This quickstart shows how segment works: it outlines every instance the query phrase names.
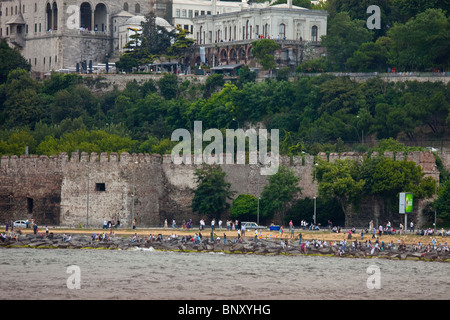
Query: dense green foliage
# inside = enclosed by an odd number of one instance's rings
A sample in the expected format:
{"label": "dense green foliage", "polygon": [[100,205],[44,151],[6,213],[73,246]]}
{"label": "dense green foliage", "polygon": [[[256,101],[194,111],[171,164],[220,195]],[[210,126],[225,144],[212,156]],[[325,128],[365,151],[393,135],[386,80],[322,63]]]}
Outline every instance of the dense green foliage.
{"label": "dense green foliage", "polygon": [[285,221],[285,215],[292,205],[292,201],[301,193],[301,188],[297,185],[300,179],[300,178],[296,176],[292,170],[284,166],[280,166],[278,171],[276,174],[269,176],[268,181],[269,183],[264,188],[261,194],[261,198],[260,202],[261,206],[261,216],[263,221],[269,221],[273,219],[276,221]]}
{"label": "dense green foliage", "polygon": [[231,184],[225,181],[225,173],[219,165],[211,165],[203,164],[203,166],[195,171],[195,178],[197,185],[196,189],[193,192],[194,195],[191,206],[193,211],[201,215],[205,215],[212,219],[220,220],[220,216],[230,207],[228,200],[232,199],[234,193],[231,189]]}
{"label": "dense green foliage", "polygon": [[116,63],[116,67],[121,70],[128,72],[132,71],[140,65],[150,64],[162,56],[179,59],[184,57],[186,50],[193,45],[194,40],[187,37],[189,32],[178,27],[174,29],[170,30],[158,25],[154,13],[151,12],[145,16],[145,20],[141,24],[141,33],[136,28],[136,33],[130,37],[131,39],[125,46],[126,51]]}
{"label": "dense green foliage", "polygon": [[4,83],[8,76],[9,72],[17,68],[20,68],[29,71],[31,70],[31,67],[19,51],[14,49],[10,48],[6,41],[2,40],[0,42],[0,84]]}
{"label": "dense green foliage", "polygon": [[[305,62],[298,67],[298,72],[349,71],[366,72],[371,71],[384,72],[395,69],[397,72],[447,70],[450,66],[450,35],[448,31],[450,27],[450,2],[437,0],[374,0],[329,0],[319,8],[327,10],[329,14],[327,35],[322,37],[322,43],[327,52],[326,61],[317,60]],[[380,9],[380,29],[369,30],[365,21],[371,16],[366,11],[370,5],[377,5]]]}
{"label": "dense green foliage", "polygon": [[230,216],[235,219],[243,221],[256,221],[257,217],[258,205],[258,199],[254,195],[246,194],[239,194],[233,201],[232,205],[230,209]]}
{"label": "dense green foliage", "polygon": [[316,174],[319,184],[319,197],[336,199],[346,215],[351,207],[351,212],[358,212],[360,201],[366,197],[371,196],[373,200],[381,203],[393,213],[397,212],[398,208],[398,194],[406,191],[414,193],[414,200],[425,199],[430,197],[434,194],[435,186],[435,181],[430,177],[424,177],[421,167],[416,165],[413,161],[397,161],[389,158],[379,157],[365,159],[363,162],[357,162],[353,160],[337,160],[333,162],[323,161],[319,161]]}
{"label": "dense green foliage", "polygon": [[421,132],[429,132],[431,139],[445,138],[449,119],[450,99],[450,86],[439,83],[418,82],[388,83],[376,78],[360,83],[345,77],[328,76],[300,77],[294,81],[272,80],[257,83],[248,78],[244,82],[228,83],[222,86],[223,80],[221,76],[210,78],[205,85],[187,81],[181,83],[175,74],[166,74],[157,81],[150,80],[141,84],[131,81],[123,91],[117,89],[94,95],[82,82],[80,76],[56,74],[42,83],[31,79],[26,71],[18,69],[11,72],[6,82],[0,86],[0,154],[19,154],[24,152],[23,146],[28,144],[30,153],[43,154],[64,152],[101,150],[105,146],[89,135],[107,134],[112,142],[103,151],[115,151],[169,153],[174,144],[170,140],[171,132],[178,128],[193,130],[194,121],[203,121],[203,131],[212,128],[224,129],[251,126],[262,122],[269,129],[280,129],[280,149],[283,154],[300,155],[304,152],[315,154],[319,152],[339,152],[351,150],[368,151],[367,145],[361,143],[370,136],[381,139],[378,147],[397,151],[405,145],[392,143],[390,139],[401,139],[414,145]]}

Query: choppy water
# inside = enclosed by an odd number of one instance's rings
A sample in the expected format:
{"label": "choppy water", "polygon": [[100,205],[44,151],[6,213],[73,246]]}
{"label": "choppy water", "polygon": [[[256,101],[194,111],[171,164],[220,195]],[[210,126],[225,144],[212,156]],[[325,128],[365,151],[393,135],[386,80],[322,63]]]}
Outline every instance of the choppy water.
{"label": "choppy water", "polygon": [[[124,251],[116,250],[65,250],[27,249],[0,249],[0,299],[160,299],[181,300],[214,299],[218,300],[231,299],[259,300],[322,299],[415,299],[449,299],[450,279],[450,264],[433,262],[325,257],[290,256],[231,255],[216,253],[184,253],[143,250]],[[381,288],[368,289],[367,281],[374,267],[379,270]],[[75,265],[79,267],[80,288],[68,289],[68,283],[72,287],[77,284],[68,268]]]}

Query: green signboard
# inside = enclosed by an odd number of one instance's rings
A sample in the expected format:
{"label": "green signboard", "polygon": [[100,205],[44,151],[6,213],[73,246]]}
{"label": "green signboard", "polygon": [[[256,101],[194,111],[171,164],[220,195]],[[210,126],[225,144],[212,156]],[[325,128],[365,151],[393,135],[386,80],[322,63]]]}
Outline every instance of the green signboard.
{"label": "green signboard", "polygon": [[403,214],[412,213],[413,211],[413,194],[411,193],[400,193],[399,198],[399,213]]}

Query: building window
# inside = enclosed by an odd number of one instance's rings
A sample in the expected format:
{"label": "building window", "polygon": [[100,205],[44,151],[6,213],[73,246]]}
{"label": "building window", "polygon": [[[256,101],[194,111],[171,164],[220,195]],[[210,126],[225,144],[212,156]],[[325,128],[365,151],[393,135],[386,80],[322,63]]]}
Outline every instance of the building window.
{"label": "building window", "polygon": [[313,26],[311,30],[311,39],[313,42],[317,42],[318,40],[318,28],[317,26]]}
{"label": "building window", "polygon": [[105,183],[96,183],[95,190],[96,191],[106,191],[106,188]]}
{"label": "building window", "polygon": [[128,11],[128,4],[126,1],[123,6],[123,10],[126,11]]}
{"label": "building window", "polygon": [[188,12],[188,16],[189,18],[193,18],[193,10],[189,10]]}
{"label": "building window", "polygon": [[35,28],[34,32],[37,33],[37,24],[35,24],[35,27],[34,30]]}
{"label": "building window", "polygon": [[137,4],[135,6],[135,13],[140,13],[140,6],[141,5]]}
{"label": "building window", "polygon": [[283,23],[279,25],[279,38],[281,39],[285,39],[285,32],[286,28],[285,23],[284,25]]}
{"label": "building window", "polygon": [[27,197],[27,211],[29,215],[30,213],[30,216],[33,212],[34,203],[33,198]]}
{"label": "building window", "polygon": [[179,17],[180,17],[180,9],[176,9],[176,15],[174,16]]}
{"label": "building window", "polygon": [[185,9],[183,9],[182,12],[182,17],[185,18],[186,18],[187,14]]}
{"label": "building window", "polygon": [[211,15],[211,11],[207,11],[207,15]]}
{"label": "building window", "polygon": [[201,15],[205,15],[205,11],[202,10],[201,13]]}
{"label": "building window", "polygon": [[197,10],[195,10],[194,15],[196,18],[199,14],[199,11]]}

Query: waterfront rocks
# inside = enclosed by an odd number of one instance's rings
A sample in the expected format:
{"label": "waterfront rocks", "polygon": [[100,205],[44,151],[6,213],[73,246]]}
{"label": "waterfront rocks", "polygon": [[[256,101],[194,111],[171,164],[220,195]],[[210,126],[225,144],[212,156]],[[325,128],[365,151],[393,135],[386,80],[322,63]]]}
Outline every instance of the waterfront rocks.
{"label": "waterfront rocks", "polygon": [[450,262],[450,253],[446,250],[439,251],[426,249],[418,250],[411,246],[399,250],[394,247],[383,250],[374,250],[365,246],[355,248],[350,246],[344,247],[338,244],[318,246],[311,242],[309,246],[301,245],[296,241],[291,242],[272,239],[258,239],[258,241],[249,238],[238,241],[227,240],[226,244],[220,239],[211,242],[209,238],[197,243],[186,237],[171,237],[165,238],[161,235],[149,237],[136,238],[127,236],[114,236],[105,241],[93,240],[91,236],[85,235],[72,235],[69,240],[60,233],[51,237],[46,237],[41,234],[28,234],[26,235],[19,235],[14,238],[7,238],[0,242],[0,248],[70,249],[102,249],[113,250],[151,249],[163,251],[194,252],[209,252],[239,254],[282,255],[310,255],[367,258],[379,258],[405,260],[416,260]]}

